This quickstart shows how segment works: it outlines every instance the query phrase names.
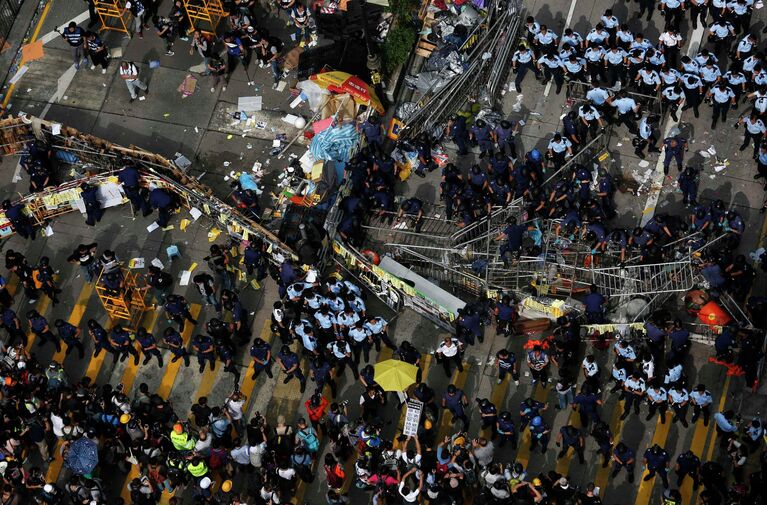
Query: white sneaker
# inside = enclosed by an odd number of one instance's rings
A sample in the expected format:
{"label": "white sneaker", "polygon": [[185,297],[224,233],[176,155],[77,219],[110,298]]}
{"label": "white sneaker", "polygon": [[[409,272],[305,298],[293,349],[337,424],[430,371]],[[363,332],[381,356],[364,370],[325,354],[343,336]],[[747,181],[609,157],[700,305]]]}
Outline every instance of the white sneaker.
{"label": "white sneaker", "polygon": [[91,65],[90,68],[90,70],[95,70],[96,66],[95,65]]}
{"label": "white sneaker", "polygon": [[222,91],[226,91],[227,87],[225,86],[223,86],[222,89]]}
{"label": "white sneaker", "polygon": [[519,380],[515,380],[514,382],[517,387],[519,384]]}
{"label": "white sneaker", "polygon": [[498,378],[496,383],[499,384],[501,384],[502,383],[502,379]]}
{"label": "white sneaker", "polygon": [[211,93],[214,93],[215,91],[215,87],[211,87],[210,90]]}
{"label": "white sneaker", "polygon": [[106,69],[102,69],[101,73],[104,74],[106,74],[107,70]]}

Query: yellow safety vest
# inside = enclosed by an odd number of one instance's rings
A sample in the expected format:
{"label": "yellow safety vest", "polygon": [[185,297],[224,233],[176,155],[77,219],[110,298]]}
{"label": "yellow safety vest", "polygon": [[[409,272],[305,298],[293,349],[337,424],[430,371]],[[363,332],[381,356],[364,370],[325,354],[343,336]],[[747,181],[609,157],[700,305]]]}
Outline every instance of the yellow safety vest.
{"label": "yellow safety vest", "polygon": [[191,463],[187,466],[187,469],[191,475],[198,478],[203,476],[209,471],[205,463],[201,461],[199,464],[195,465]]}
{"label": "yellow safety vest", "polygon": [[180,451],[185,450],[191,450],[194,446],[194,441],[188,437],[187,432],[177,433],[173,430],[170,434],[170,438],[173,445],[175,449]]}

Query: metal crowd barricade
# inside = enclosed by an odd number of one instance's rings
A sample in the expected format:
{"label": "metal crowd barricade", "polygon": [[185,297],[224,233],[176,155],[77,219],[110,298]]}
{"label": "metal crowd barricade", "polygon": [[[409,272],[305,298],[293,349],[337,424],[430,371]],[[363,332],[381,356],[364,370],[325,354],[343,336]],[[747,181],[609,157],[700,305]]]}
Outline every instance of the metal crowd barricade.
{"label": "metal crowd barricade", "polygon": [[293,250],[271,232],[212,194],[212,190],[188,175],[171,161],[160,156],[134,147],[126,148],[91,135],[82,134],[72,127],[61,126],[59,135],[52,134],[52,123],[35,118],[8,118],[0,121],[0,128],[7,153],[21,153],[26,142],[33,138],[44,140],[57,151],[65,151],[77,155],[77,160],[73,165],[84,173],[77,173],[77,179],[68,181],[58,186],[24,196],[19,200],[25,204],[37,225],[41,225],[49,219],[78,209],[79,185],[85,181],[98,185],[113,182],[121,159],[127,158],[138,166],[142,175],[142,184],[163,187],[177,195],[181,204],[188,209],[195,208],[216,222],[234,239],[243,240],[259,238],[268,244],[272,257],[278,253],[287,258],[298,258]]}

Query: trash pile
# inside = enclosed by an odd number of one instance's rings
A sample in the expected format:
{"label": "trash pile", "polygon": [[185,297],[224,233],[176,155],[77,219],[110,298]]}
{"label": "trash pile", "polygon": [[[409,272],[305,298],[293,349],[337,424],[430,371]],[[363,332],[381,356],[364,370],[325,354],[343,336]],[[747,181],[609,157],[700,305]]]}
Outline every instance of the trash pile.
{"label": "trash pile", "polygon": [[[461,49],[467,41],[475,27],[485,19],[486,15],[480,10],[485,4],[482,0],[460,4],[452,3],[448,6],[440,0],[434,2],[428,7],[427,20],[421,33],[426,44],[433,47],[419,74],[406,76],[404,82],[410,88],[424,93],[441,89],[455,77],[463,73],[467,67],[466,55],[462,53]],[[429,54],[418,52],[422,55]],[[431,24],[427,22],[433,20]]]}

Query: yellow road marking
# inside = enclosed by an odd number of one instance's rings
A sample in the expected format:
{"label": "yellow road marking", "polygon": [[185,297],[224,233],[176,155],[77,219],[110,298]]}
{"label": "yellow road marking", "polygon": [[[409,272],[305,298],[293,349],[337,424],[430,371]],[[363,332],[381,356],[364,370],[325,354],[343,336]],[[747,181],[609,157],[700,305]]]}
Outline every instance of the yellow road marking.
{"label": "yellow road marking", "polygon": [[[522,464],[525,469],[528,465],[530,457],[531,434],[528,426],[524,431],[524,433],[518,433],[518,450],[516,460]],[[551,387],[550,382],[545,388],[541,384],[537,384],[534,389],[533,398],[537,401],[541,402],[545,404]],[[550,433],[550,441],[554,434]]]}
{"label": "yellow road marking", "polygon": [[[619,399],[614,406],[610,423],[610,429],[613,434],[613,448],[620,442],[621,434],[622,434],[623,422],[620,418],[622,414],[624,406],[624,401]],[[595,485],[601,489],[606,489],[607,481],[611,471],[611,466],[609,463],[607,467],[602,467],[600,463],[595,480]]]}
{"label": "yellow road marking", "polygon": [[[130,358],[124,370],[120,382],[123,386],[125,391],[131,391],[139,369],[139,365],[136,365],[134,359]],[[159,317],[159,311],[151,310],[145,315],[141,325],[147,332],[152,333]],[[139,346],[132,342],[131,344],[136,348],[141,360],[144,357]],[[151,361],[147,366],[151,365]]]}
{"label": "yellow road marking", "polygon": [[[89,283],[84,283],[81,289],[76,302],[68,319],[68,322],[74,326],[79,328],[81,322],[88,305],[89,300],[93,290],[93,284]],[[61,364],[66,357],[66,344],[62,344],[61,352],[60,350],[51,358]],[[81,340],[83,343],[88,333],[84,331],[81,335]]]}
{"label": "yellow road marking", "polygon": [[[252,378],[252,360],[248,353],[249,362],[248,360],[247,365],[243,371],[243,376],[242,383],[240,386],[240,390],[247,398],[246,403],[243,407],[243,412],[247,414],[249,411],[253,398],[252,392],[253,392],[255,386],[256,380]],[[271,330],[271,322],[268,318],[264,323],[260,336],[261,339],[270,344],[273,337],[273,333]],[[270,366],[274,365],[274,354]]]}
{"label": "yellow road marking", "polygon": [[[170,394],[171,390],[176,378],[183,359],[180,359],[174,363],[170,363],[170,357],[168,361],[165,365],[165,372],[161,381],[160,385],[157,390],[158,395],[167,400]],[[182,334],[183,346],[186,348],[189,344],[193,332],[196,327],[187,320]],[[191,304],[190,312],[196,320],[201,310],[201,304]]]}
{"label": "yellow road marking", "polygon": [[[496,384],[493,389],[490,400],[492,404],[496,406],[498,416],[504,410],[502,405],[508,389],[509,387],[509,383],[514,380],[509,372],[501,384]],[[481,436],[489,440],[492,436],[496,428],[491,426],[480,431],[480,436]]]}
{"label": "yellow road marking", "polygon": [[[51,301],[49,297],[40,292],[40,297],[35,305],[35,309],[39,314],[44,316],[47,311]],[[36,335],[30,330],[27,335],[27,343],[26,348],[27,352],[31,352],[34,343],[36,339]],[[53,330],[52,323],[49,322],[49,326],[52,332]]]}
{"label": "yellow road marking", "polygon": [[[439,445],[446,435],[447,436],[453,425],[451,421],[452,419],[452,415],[449,410],[440,408],[442,412],[441,413],[441,418],[439,424],[436,441]],[[455,385],[457,389],[462,389],[468,377],[468,372],[471,366],[469,362],[463,362],[463,371],[454,370],[451,384]]]}
{"label": "yellow road marking", "polygon": [[[704,426],[702,416],[696,421],[694,433],[690,448],[693,453],[700,458],[703,453],[705,445],[711,425],[715,424],[711,419],[709,422],[709,426]],[[691,501],[693,497],[693,484],[692,479],[688,476],[684,480],[680,489],[680,492],[682,496],[682,503],[687,503]]]}
{"label": "yellow road marking", "polygon": [[[650,447],[657,443],[660,447],[664,447],[672,422],[672,413],[670,409],[666,417],[666,423],[661,423],[660,416],[658,417],[654,434],[650,445]],[[636,500],[634,505],[648,505],[653,491],[655,481],[655,477],[646,481],[644,479],[645,474],[643,471],[641,478]],[[635,459],[640,460],[643,455],[637,454]]]}
{"label": "yellow road marking", "polygon": [[[29,41],[29,43],[35,42],[39,34],[45,20],[50,10],[53,0],[49,0],[46,4],[38,22],[32,35]],[[3,100],[2,105],[3,108],[7,107],[8,103],[9,103],[15,88],[15,83],[10,85],[8,90]],[[19,66],[23,65],[24,62],[22,57],[22,60]]]}
{"label": "yellow road marking", "polygon": [[[731,381],[731,376],[726,376],[724,385],[717,412],[721,412],[724,408],[726,401],[728,389]],[[703,461],[710,461],[713,456],[713,452],[716,445],[717,434],[716,430],[714,430],[710,440],[706,457]],[[712,419],[709,425],[715,425],[716,423]]]}
{"label": "yellow road marking", "polygon": [[[165,363],[165,370],[160,385],[157,390],[157,394],[166,400],[175,381],[178,371],[183,360],[180,360],[175,363]],[[132,479],[140,476],[139,470],[137,465],[132,465],[121,489],[121,496],[126,502],[130,502],[130,494],[128,486]],[[159,317],[159,311],[154,310],[146,316],[143,325],[150,333],[156,324]],[[182,335],[184,346],[186,347],[196,326],[188,321],[186,321]],[[190,311],[193,319],[197,319],[201,310],[201,304],[191,304]],[[132,377],[124,375],[123,380],[130,379],[132,386],[136,371],[134,371]],[[171,495],[164,491],[162,495],[163,500],[167,497],[166,504]],[[130,368],[138,369],[131,364],[126,368],[126,375]],[[126,391],[130,390],[128,385],[123,382]],[[203,382],[205,379],[205,375],[203,375]],[[210,370],[206,369],[206,373]]]}

